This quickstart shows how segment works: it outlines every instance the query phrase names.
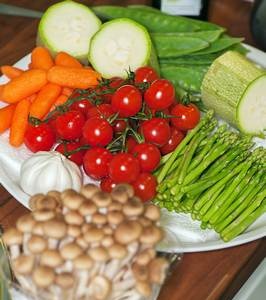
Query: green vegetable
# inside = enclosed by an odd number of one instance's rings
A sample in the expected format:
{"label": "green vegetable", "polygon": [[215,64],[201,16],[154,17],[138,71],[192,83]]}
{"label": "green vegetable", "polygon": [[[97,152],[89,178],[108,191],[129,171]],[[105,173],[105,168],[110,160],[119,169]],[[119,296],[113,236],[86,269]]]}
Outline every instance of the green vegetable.
{"label": "green vegetable", "polygon": [[51,6],[46,10],[41,19],[38,27],[37,44],[44,46],[50,50],[53,55],[61,51],[66,52],[82,61],[83,63],[87,62],[87,57],[91,38],[99,29],[101,25],[101,21],[96,16],[87,6],[69,0],[67,1],[60,2]]}
{"label": "green vegetable", "polygon": [[266,127],[265,108],[265,94],[266,78],[265,71],[257,67],[243,56],[236,52],[229,51],[224,54],[215,60],[204,77],[201,88],[202,98],[204,105],[208,108],[214,109],[217,114],[222,118],[246,133],[254,135],[260,135]]}
{"label": "green vegetable", "polygon": [[148,32],[143,26],[132,20],[127,18],[120,18],[104,23],[99,30],[92,38],[89,53],[89,60],[95,70],[99,72],[104,78],[109,78],[117,76],[119,77],[126,78],[129,70],[134,71],[139,67],[149,64],[151,56],[151,50],[152,46],[150,37]]}

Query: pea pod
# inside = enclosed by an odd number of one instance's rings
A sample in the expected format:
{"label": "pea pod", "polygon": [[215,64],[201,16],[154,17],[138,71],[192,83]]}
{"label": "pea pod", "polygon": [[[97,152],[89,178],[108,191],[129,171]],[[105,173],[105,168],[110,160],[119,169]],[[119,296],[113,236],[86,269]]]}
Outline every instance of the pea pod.
{"label": "pea pod", "polygon": [[95,14],[104,19],[125,18],[129,18],[143,25],[151,32],[187,32],[196,31],[200,30],[200,27],[187,18],[178,16],[174,16],[163,14],[156,13],[145,10],[119,6],[109,6],[97,6],[91,7]]}
{"label": "pea pod", "polygon": [[192,55],[186,55],[178,57],[164,58],[160,58],[159,62],[161,63],[159,64],[178,65],[209,65],[219,56],[224,52],[217,52],[217,53],[202,55],[196,55],[190,56]]}
{"label": "pea pod", "polygon": [[161,34],[159,35],[153,35],[153,40],[157,53],[159,57],[175,57],[183,55],[192,53],[208,47],[209,43],[201,39],[192,37],[184,37],[186,36],[181,37],[173,35],[171,36]]}

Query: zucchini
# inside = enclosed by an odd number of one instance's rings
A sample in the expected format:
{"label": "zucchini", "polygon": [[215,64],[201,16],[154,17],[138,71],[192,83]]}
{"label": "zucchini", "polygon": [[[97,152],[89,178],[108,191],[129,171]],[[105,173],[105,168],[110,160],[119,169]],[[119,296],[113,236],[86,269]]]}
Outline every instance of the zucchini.
{"label": "zucchini", "polygon": [[259,68],[239,53],[232,51],[228,51],[215,60],[204,77],[201,88],[202,98],[203,103],[207,108],[212,109],[222,118],[245,133],[253,135],[261,135],[266,128],[266,75],[265,70]]}
{"label": "zucchini", "polygon": [[69,0],[57,3],[51,6],[46,10],[41,19],[38,27],[37,42],[38,45],[44,46],[49,49],[52,54],[55,55],[59,52],[62,51],[66,52],[75,57],[84,63],[87,62],[87,58],[89,47],[91,37],[98,31],[101,25],[100,20],[87,6]]}
{"label": "zucchini", "polygon": [[89,53],[89,61],[95,70],[99,72],[104,78],[109,78],[117,76],[119,77],[126,78],[129,70],[134,71],[139,67],[144,66],[149,64],[152,52],[152,43],[148,32],[145,27],[130,19],[126,18],[120,18],[105,23],[97,33],[92,37]]}

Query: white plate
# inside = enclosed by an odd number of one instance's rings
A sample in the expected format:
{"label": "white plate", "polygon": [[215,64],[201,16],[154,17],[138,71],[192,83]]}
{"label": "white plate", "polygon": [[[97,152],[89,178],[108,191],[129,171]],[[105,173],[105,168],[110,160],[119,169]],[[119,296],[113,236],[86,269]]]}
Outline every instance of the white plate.
{"label": "white plate", "polygon": [[[266,213],[260,218],[242,234],[230,242],[224,243],[213,230],[201,230],[197,221],[192,221],[189,215],[172,213],[162,209],[162,225],[166,231],[166,237],[160,247],[161,251],[174,252],[189,252],[204,251],[225,248],[246,243],[265,236],[266,234]],[[22,191],[19,185],[19,178],[20,168],[22,161],[29,157],[32,153],[23,146],[16,149],[10,146],[8,142],[8,132],[7,132],[0,136],[0,182],[7,190],[11,194],[22,204],[27,207],[29,196]],[[263,52],[250,46],[247,46],[250,51],[248,57],[260,65],[266,68],[266,54]],[[16,65],[18,67],[26,70],[29,62],[29,55],[20,60]],[[7,80],[3,75],[0,79],[0,84],[4,83]],[[266,140],[261,140],[260,142],[266,147]]]}

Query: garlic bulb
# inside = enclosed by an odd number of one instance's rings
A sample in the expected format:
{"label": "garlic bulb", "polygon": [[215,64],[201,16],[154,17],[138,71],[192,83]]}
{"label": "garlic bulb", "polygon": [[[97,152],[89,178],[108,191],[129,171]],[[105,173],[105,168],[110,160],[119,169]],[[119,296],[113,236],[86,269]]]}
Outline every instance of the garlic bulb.
{"label": "garlic bulb", "polygon": [[76,190],[80,189],[82,182],[82,174],[78,166],[57,151],[41,151],[34,154],[29,158],[23,162],[21,167],[20,174],[20,185],[23,190],[27,193],[31,195],[38,193],[46,193],[50,190],[62,191],[66,189],[71,188]]}

